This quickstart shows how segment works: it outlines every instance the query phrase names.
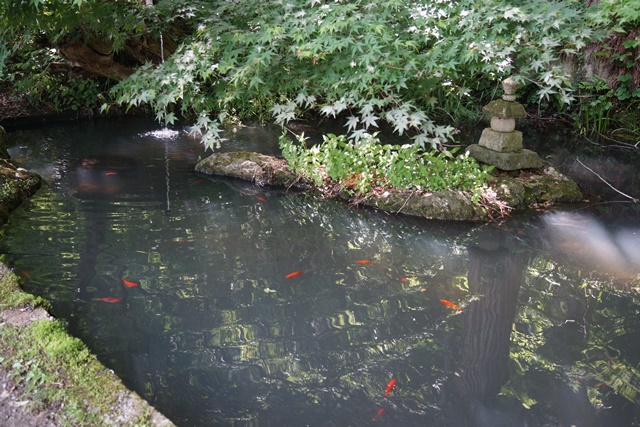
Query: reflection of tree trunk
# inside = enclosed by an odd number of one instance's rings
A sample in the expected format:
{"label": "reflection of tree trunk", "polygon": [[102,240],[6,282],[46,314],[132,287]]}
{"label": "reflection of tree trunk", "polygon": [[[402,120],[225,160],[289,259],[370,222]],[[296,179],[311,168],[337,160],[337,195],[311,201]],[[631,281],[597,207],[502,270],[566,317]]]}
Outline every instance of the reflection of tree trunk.
{"label": "reflection of tree trunk", "polygon": [[89,217],[86,232],[86,237],[78,264],[78,285],[79,295],[85,299],[89,296],[87,289],[96,275],[96,267],[101,250],[101,245],[105,240],[107,228],[107,222],[103,219],[97,219],[94,213],[88,212]]}
{"label": "reflection of tree trunk", "polygon": [[463,332],[462,371],[456,385],[458,395],[465,401],[481,401],[495,396],[508,378],[508,367],[510,335],[517,305],[517,299],[524,266],[523,255],[501,247],[495,250],[487,250],[471,247],[469,251],[469,272],[468,279],[471,295],[478,295],[479,299],[469,303],[463,314]]}

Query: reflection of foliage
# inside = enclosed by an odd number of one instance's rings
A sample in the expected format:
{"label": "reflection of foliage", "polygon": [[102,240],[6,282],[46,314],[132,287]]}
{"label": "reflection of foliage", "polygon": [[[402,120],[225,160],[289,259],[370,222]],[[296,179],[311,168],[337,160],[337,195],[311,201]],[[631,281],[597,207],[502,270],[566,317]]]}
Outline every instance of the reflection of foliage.
{"label": "reflection of foliage", "polygon": [[[637,337],[638,332],[637,303],[627,294],[616,291],[609,282],[595,279],[586,281],[579,278],[579,271],[571,271],[541,257],[533,260],[528,276],[532,286],[526,288],[520,299],[525,302],[517,315],[516,328],[512,335],[511,364],[512,377],[502,392],[516,397],[527,406],[533,405],[541,395],[533,385],[552,383],[565,384],[575,391],[576,400],[581,388],[586,387],[593,406],[597,408],[610,393],[615,393],[636,404],[640,402],[640,374],[638,370]],[[582,286],[569,286],[573,282],[583,282]]]}
{"label": "reflection of foliage", "polygon": [[[19,258],[18,265],[34,264],[28,285],[56,299],[54,306],[61,314],[72,313],[71,323],[114,368],[122,360],[119,373],[136,383],[139,369],[146,375],[137,389],[164,406],[216,402],[227,419],[259,418],[261,412],[291,407],[292,400],[310,416],[361,417],[379,404],[430,421],[443,416],[447,378],[456,373],[463,342],[460,331],[463,316],[439,304],[441,297],[462,304],[483,295],[469,295],[466,243],[470,227],[417,221],[349,207],[313,196],[267,190],[267,202],[256,202],[255,195],[228,191],[227,185],[213,180],[207,189],[181,192],[172,202],[181,208],[166,212],[155,201],[145,202],[126,194],[102,222],[96,220],[96,211],[105,207],[94,200],[64,200],[45,191],[32,201],[31,210],[15,214],[13,228],[5,231],[12,254],[30,253],[27,248],[55,245],[55,251]],[[633,402],[638,402],[637,301],[608,287],[610,282],[581,278],[579,273],[542,251],[530,259],[520,291],[520,305],[511,344],[511,381],[500,391],[531,407],[540,402],[532,384],[562,384],[575,392],[586,387],[594,404],[606,399],[597,385],[601,383]],[[105,235],[94,248],[99,254],[87,287],[78,292],[78,264],[88,257],[82,243],[101,226]],[[91,299],[104,292],[119,292],[122,304],[97,304]],[[123,275],[140,277],[140,288],[124,289],[120,281]],[[384,386],[392,375],[399,383],[389,401],[383,398]],[[162,187],[151,174],[140,185]],[[294,269],[306,272],[293,280],[283,278]],[[366,257],[374,263],[359,266],[354,261]],[[171,391],[184,386],[185,395],[175,396]]]}

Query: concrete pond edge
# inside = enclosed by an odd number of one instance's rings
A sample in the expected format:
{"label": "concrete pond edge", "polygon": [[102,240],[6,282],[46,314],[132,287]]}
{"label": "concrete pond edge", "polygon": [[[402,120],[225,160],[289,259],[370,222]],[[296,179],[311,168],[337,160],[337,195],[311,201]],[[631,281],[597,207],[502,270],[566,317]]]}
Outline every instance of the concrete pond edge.
{"label": "concrete pond edge", "polygon": [[[0,311],[0,328],[18,328],[23,332],[40,322],[57,322],[69,341],[77,341],[75,347],[88,354],[85,364],[80,366],[80,370],[89,378],[95,378],[97,372],[101,374],[100,382],[110,384],[105,389],[104,401],[114,401],[109,410],[98,412],[97,408],[90,406],[90,401],[77,395],[78,400],[83,400],[87,406],[84,410],[88,416],[98,416],[97,420],[85,425],[108,426],[132,426],[173,427],[174,424],[135,392],[127,388],[117,375],[105,366],[92,354],[81,340],[72,336],[66,332],[65,322],[61,322],[53,317],[43,305],[49,305],[43,299],[23,291],[18,285],[20,280],[10,269],[0,262]],[[15,405],[19,402],[26,402],[38,398],[18,390],[12,395],[6,390],[0,397],[4,404]],[[52,425],[57,425],[57,417],[64,419],[64,402],[46,402],[44,406],[52,415]],[[0,351],[0,359],[5,366],[4,370],[6,375],[7,366],[20,362],[6,349],[0,333],[0,341],[3,345]],[[29,344],[36,347],[29,350],[36,354],[47,354],[50,350],[43,346]],[[25,405],[22,416],[26,418],[36,415],[31,413],[29,406]],[[69,354],[68,358],[75,358],[76,354]],[[6,378],[0,378],[0,381],[6,382]],[[7,286],[6,281],[14,283]],[[30,425],[25,420],[23,425]],[[39,408],[42,415],[43,410]],[[15,385],[11,388],[16,389]]]}
{"label": "concrete pond edge", "polygon": [[[582,192],[576,183],[557,171],[551,166],[547,165],[540,168],[508,173],[497,174],[491,180],[481,203],[475,203],[470,192],[451,190],[432,192],[416,192],[384,191],[356,200],[344,191],[337,191],[336,196],[349,202],[380,209],[392,213],[399,213],[437,220],[458,221],[490,221],[511,211],[522,211],[566,203],[576,203],[583,200]],[[306,191],[315,189],[313,183],[299,178],[287,168],[287,160],[278,157],[247,151],[215,153],[197,163],[194,170],[203,175],[232,177],[252,182],[258,185],[278,186]]]}

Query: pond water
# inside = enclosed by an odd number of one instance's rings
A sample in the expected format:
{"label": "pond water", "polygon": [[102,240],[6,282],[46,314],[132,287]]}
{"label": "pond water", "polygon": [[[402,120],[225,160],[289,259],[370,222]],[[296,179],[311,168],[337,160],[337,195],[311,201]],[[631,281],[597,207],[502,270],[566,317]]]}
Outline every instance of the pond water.
{"label": "pond water", "polygon": [[[12,216],[0,235],[1,259],[23,277],[25,289],[52,301],[54,315],[67,320],[72,331],[131,387],[179,426],[556,426],[640,426],[640,301],[637,296],[640,265],[640,228],[613,223],[579,210],[514,217],[496,224],[464,224],[429,221],[379,212],[284,189],[266,188],[231,179],[199,177],[192,171],[197,159],[208,155],[183,132],[167,140],[154,136],[155,123],[126,119],[52,126],[10,133],[12,158],[46,177],[49,184]],[[230,132],[226,150],[240,147],[270,153],[277,152],[278,130],[256,127]]]}

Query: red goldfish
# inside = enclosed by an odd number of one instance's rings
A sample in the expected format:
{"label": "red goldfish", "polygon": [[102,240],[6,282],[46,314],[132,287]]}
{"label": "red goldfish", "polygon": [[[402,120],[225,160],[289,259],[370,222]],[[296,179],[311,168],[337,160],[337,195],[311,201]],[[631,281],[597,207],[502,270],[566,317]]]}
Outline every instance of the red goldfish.
{"label": "red goldfish", "polygon": [[111,176],[117,174],[117,172],[107,172],[106,171],[105,176]]}
{"label": "red goldfish", "polygon": [[98,298],[99,301],[102,301],[112,303],[119,303],[120,301],[120,299],[111,297],[105,297],[103,298]]}
{"label": "red goldfish", "polygon": [[127,287],[135,287],[139,286],[139,284],[135,282],[124,279],[123,280],[123,284]]}
{"label": "red goldfish", "polygon": [[405,282],[406,283],[410,281],[407,278],[403,277],[399,277],[399,279],[401,282]]}
{"label": "red goldfish", "polygon": [[373,264],[373,261],[369,260],[358,260],[357,259],[356,264],[364,265],[368,265]]}
{"label": "red goldfish", "polygon": [[265,202],[268,201],[264,198],[259,196],[256,196],[257,200],[262,201],[260,202]]}
{"label": "red goldfish", "polygon": [[295,271],[290,273],[285,276],[286,279],[294,278],[304,273],[304,270],[299,270],[301,271]]}
{"label": "red goldfish", "polygon": [[385,399],[387,398],[390,393],[394,388],[396,384],[396,380],[395,379],[391,379],[387,385],[385,392]]}
{"label": "red goldfish", "polygon": [[462,308],[455,304],[447,300],[442,299],[440,302],[444,305],[448,307],[458,311],[462,311]]}
{"label": "red goldfish", "polygon": [[376,421],[382,416],[384,412],[384,408],[380,408],[376,414],[374,418],[374,421]]}

